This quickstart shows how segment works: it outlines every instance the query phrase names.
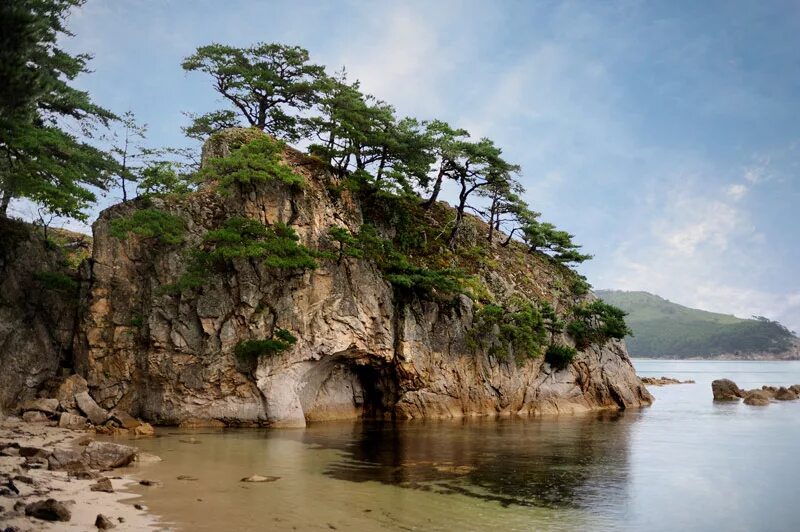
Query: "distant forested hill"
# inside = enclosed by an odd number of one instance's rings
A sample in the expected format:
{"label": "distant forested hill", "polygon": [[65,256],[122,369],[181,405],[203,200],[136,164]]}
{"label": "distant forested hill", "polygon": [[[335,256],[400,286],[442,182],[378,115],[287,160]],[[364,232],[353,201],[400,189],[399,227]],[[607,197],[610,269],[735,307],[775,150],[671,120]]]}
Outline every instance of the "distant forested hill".
{"label": "distant forested hill", "polygon": [[629,313],[626,320],[634,333],[634,337],[626,337],[626,343],[631,356],[666,357],[685,358],[689,357],[754,358],[800,358],[800,340],[782,324],[764,318],[742,319],[734,316],[709,312],[686,307],[646,292],[634,292],[599,290],[597,296]]}

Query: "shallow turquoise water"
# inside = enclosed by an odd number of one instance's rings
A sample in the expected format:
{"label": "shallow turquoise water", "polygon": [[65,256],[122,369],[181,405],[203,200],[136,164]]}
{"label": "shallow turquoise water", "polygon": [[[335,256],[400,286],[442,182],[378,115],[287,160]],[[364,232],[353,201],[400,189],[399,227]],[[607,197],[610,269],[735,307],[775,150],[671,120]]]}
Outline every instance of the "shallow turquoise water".
{"label": "shallow turquoise water", "polygon": [[[135,475],[163,482],[161,488],[139,488],[144,503],[172,528],[198,530],[663,530],[800,530],[800,460],[800,402],[774,403],[765,408],[711,402],[710,380],[727,376],[744,388],[800,383],[800,362],[634,361],[641,376],[668,376],[698,381],[692,384],[650,388],[657,400],[652,408],[621,413],[551,418],[399,423],[325,423],[298,430],[159,431],[159,438],[137,441],[139,446],[164,458],[163,462],[133,469]],[[276,483],[242,484],[240,478],[254,474],[280,476]],[[177,480],[178,475],[189,475],[197,480]]]}

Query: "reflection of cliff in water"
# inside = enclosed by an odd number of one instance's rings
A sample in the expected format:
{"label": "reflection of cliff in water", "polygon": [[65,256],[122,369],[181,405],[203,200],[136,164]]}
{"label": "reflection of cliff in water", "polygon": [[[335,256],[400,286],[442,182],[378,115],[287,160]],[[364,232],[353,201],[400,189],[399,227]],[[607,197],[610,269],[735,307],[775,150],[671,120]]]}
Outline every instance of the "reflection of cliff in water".
{"label": "reflection of cliff in water", "polygon": [[548,420],[465,420],[461,422],[371,423],[311,427],[302,433],[303,442],[344,451],[346,456],[328,466],[325,474],[338,479],[359,482],[372,481],[443,493],[459,493],[501,503],[534,506],[592,508],[615,506],[626,499],[629,470],[628,461],[629,434],[635,415],[615,413],[603,413],[594,415]]}

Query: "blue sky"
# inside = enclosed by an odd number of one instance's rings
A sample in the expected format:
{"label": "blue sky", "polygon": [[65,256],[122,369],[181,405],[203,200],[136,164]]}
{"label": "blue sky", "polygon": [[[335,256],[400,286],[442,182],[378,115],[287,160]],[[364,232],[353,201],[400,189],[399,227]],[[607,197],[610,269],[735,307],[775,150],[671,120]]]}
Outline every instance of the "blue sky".
{"label": "blue sky", "polygon": [[800,331],[800,214],[800,45],[800,3],[787,1],[533,2],[226,1],[148,1],[130,2],[91,0],[69,20],[76,37],[65,43],[70,50],[92,52],[94,73],[78,81],[100,103],[120,113],[130,108],[150,127],[149,138],[153,145],[181,145],[182,111],[203,112],[220,106],[206,79],[198,74],[183,74],[179,63],[198,46],[213,41],[242,46],[260,41],[296,44],[309,49],[313,60],[333,70],[345,66],[367,91],[395,105],[400,113],[421,118],[440,118],[496,140],[511,161],[521,164],[529,202],[548,220],[570,231],[596,258],[581,268],[595,287],[648,290],[685,305],[746,316],[760,313]]}

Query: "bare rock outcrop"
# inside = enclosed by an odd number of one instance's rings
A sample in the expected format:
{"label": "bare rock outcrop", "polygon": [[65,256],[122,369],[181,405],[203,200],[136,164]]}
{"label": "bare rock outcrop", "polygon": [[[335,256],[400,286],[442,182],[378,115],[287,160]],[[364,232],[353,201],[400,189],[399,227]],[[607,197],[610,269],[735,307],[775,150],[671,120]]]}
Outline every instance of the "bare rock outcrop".
{"label": "bare rock outcrop", "polygon": [[[162,424],[182,422],[303,426],[307,421],[389,415],[401,418],[576,412],[604,408],[629,408],[650,404],[652,398],[636,375],[623,343],[616,341],[583,349],[566,368],[554,369],[540,358],[518,365],[477,350],[469,341],[474,313],[473,301],[463,296],[446,302],[413,296],[401,298],[372,262],[354,259],[324,262],[315,270],[300,272],[275,271],[256,261],[235,261],[230,271],[219,272],[200,288],[176,295],[162,290],[186,271],[186,251],[200,246],[203,236],[231,216],[244,216],[270,225],[280,221],[294,228],[304,246],[321,250],[331,227],[344,227],[355,233],[365,220],[360,203],[315,161],[290,150],[284,160],[306,179],[302,188],[273,183],[253,183],[224,196],[207,186],[182,199],[151,199],[152,206],[185,220],[187,232],[182,246],[159,245],[133,235],[123,241],[109,235],[111,221],[138,208],[135,201],[104,211],[93,227],[94,245],[90,271],[86,272],[75,352],[76,371],[86,378],[92,396],[103,410],[119,409]],[[562,309],[576,300],[564,287],[568,282],[557,266],[541,258],[494,244],[488,252],[499,265],[480,274],[494,296],[504,299],[517,295],[544,301]],[[277,326],[292,331],[299,341],[279,357],[244,364],[232,353],[239,341],[267,337]],[[217,142],[207,153],[227,154],[225,144]],[[391,225],[379,229],[391,233]]]}
{"label": "bare rock outcrop", "polygon": [[719,379],[713,381],[711,385],[712,389],[713,397],[715,401],[736,401],[743,397],[743,393],[736,384],[736,383],[728,379]]}

